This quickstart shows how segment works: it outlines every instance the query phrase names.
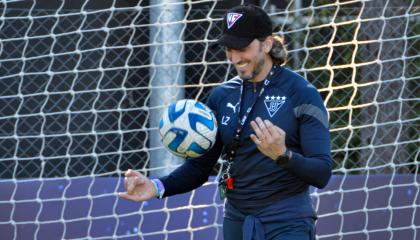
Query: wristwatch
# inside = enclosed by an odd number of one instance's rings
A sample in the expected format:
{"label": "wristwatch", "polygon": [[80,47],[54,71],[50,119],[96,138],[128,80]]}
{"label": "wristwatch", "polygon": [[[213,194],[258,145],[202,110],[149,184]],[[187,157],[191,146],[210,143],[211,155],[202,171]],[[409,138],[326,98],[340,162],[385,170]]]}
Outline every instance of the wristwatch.
{"label": "wristwatch", "polygon": [[286,166],[292,157],[293,153],[288,149],[286,149],[286,150],[283,154],[276,158],[275,163],[280,166]]}

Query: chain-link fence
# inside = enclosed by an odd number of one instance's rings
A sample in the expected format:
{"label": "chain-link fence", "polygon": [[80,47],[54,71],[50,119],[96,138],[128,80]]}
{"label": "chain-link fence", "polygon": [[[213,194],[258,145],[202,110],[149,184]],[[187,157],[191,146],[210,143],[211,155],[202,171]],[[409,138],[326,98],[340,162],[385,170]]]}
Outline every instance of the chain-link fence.
{"label": "chain-link fence", "polygon": [[[159,44],[150,40],[150,10],[147,6],[120,8],[107,8],[88,11],[84,8],[67,10],[61,5],[55,9],[15,8],[3,3],[3,16],[0,27],[0,77],[0,174],[1,178],[52,177],[91,175],[112,175],[127,168],[146,169],[149,163],[148,134],[152,127],[148,125],[149,111],[151,46]],[[279,33],[284,33],[289,51],[289,67],[303,75],[319,89],[329,110],[335,173],[376,171],[374,172],[414,172],[417,164],[419,136],[418,119],[419,66],[420,32],[418,6],[404,8],[389,5],[385,8],[376,2],[372,4],[357,2],[346,6],[335,5],[307,8],[303,7],[299,12],[285,12],[280,9],[271,9],[271,15]],[[211,88],[233,76],[234,72],[225,60],[224,49],[210,47],[211,42],[220,34],[220,17],[224,11],[215,9],[212,4],[185,5],[184,27],[179,40],[183,43],[185,62],[178,62],[185,68],[185,85],[176,87],[185,89],[185,97],[205,101]]]}

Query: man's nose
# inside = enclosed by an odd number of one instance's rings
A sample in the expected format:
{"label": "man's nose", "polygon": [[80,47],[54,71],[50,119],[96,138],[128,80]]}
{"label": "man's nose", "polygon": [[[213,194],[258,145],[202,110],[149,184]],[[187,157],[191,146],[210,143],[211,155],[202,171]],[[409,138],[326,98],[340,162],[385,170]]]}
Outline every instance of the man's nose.
{"label": "man's nose", "polygon": [[237,64],[241,61],[241,57],[240,54],[234,51],[233,50],[231,54],[231,58],[230,60],[233,64]]}

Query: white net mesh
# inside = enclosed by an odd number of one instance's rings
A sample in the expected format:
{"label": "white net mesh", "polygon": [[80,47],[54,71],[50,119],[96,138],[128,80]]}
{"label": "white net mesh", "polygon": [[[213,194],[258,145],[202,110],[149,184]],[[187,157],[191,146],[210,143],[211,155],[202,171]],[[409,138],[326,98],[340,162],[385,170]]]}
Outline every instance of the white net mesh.
{"label": "white net mesh", "polygon": [[[115,192],[122,189],[120,180],[121,172],[130,168],[149,174],[165,173],[178,165],[180,160],[169,157],[157,138],[157,120],[164,105],[178,98],[194,98],[205,102],[210,89],[233,76],[234,72],[226,60],[223,49],[208,47],[220,34],[221,17],[225,10],[242,1],[34,1],[12,1],[2,0],[0,6],[0,231],[4,239],[140,238],[145,239],[221,239],[222,204],[218,199],[214,177],[203,187],[191,193],[142,203],[132,203],[116,198]],[[417,0],[289,1],[258,1],[270,13],[279,33],[284,33],[289,51],[289,67],[305,77],[320,90],[330,115],[334,175],[326,190],[314,190],[313,195],[319,216],[317,234],[319,239],[419,239],[420,218],[416,211],[420,206],[418,168],[419,149],[420,7]]]}

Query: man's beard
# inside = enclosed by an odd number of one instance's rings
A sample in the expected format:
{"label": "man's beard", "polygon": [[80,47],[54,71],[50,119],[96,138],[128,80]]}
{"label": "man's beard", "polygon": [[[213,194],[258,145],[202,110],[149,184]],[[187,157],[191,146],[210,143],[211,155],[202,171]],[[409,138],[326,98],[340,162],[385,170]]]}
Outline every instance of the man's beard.
{"label": "man's beard", "polygon": [[265,63],[265,62],[264,58],[261,58],[257,60],[254,68],[250,75],[246,76],[242,75],[238,70],[238,73],[242,80],[247,81],[252,81],[262,70]]}

